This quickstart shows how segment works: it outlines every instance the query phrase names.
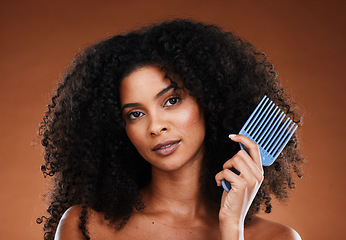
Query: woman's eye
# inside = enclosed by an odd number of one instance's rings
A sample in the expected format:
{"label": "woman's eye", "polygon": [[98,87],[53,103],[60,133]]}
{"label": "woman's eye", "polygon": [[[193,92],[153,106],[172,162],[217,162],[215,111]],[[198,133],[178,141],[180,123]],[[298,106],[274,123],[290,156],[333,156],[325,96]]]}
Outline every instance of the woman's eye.
{"label": "woman's eye", "polygon": [[135,112],[132,112],[128,115],[130,119],[135,119],[140,117],[144,114],[138,111]]}
{"label": "woman's eye", "polygon": [[173,97],[169,99],[168,99],[165,105],[167,106],[171,106],[176,104],[179,100],[179,97]]}

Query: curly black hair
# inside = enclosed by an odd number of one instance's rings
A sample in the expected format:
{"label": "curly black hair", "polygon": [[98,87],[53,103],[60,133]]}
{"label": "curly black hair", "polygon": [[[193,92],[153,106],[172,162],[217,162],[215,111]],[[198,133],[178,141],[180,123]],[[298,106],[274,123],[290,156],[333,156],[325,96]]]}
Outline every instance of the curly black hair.
{"label": "curly black hair", "polygon": [[[104,40],[86,49],[76,57],[48,106],[39,130],[45,150],[45,163],[41,168],[44,175],[53,177],[54,183],[50,196],[50,204],[47,210],[48,215],[37,219],[38,224],[44,222],[44,239],[53,239],[60,219],[65,211],[74,204],[82,206],[79,226],[85,238],[89,239],[86,223],[88,219],[87,207],[103,213],[105,217],[119,230],[126,224],[134,209],[140,210],[145,207],[141,199],[140,190],[150,182],[151,176],[150,164],[140,156],[126,135],[119,100],[119,86],[122,79],[134,70],[142,66],[153,65],[159,66],[165,71],[167,77],[178,75],[184,85],[204,110],[206,123],[205,152],[201,176],[201,196],[213,207],[219,207],[223,189],[216,187],[214,175],[222,169],[222,164],[239,150],[239,145],[229,140],[226,135],[238,132],[245,121],[263,96],[266,95],[291,117],[296,123],[300,123],[300,117],[277,79],[277,75],[263,53],[258,51],[249,43],[230,32],[224,32],[220,27],[192,21],[178,19],[154,25]],[[251,221],[251,216],[262,209],[269,214],[272,207],[271,203],[272,195],[281,200],[287,198],[290,189],[294,188],[294,172],[301,178],[301,164],[303,160],[299,153],[297,136],[294,135],[273,165],[264,168],[265,178],[252,204],[247,216],[247,222]]]}

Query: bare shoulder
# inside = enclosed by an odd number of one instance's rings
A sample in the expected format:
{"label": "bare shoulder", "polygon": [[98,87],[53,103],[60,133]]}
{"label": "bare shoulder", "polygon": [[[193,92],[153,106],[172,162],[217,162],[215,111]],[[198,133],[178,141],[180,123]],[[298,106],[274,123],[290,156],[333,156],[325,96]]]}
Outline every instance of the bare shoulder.
{"label": "bare shoulder", "polygon": [[253,221],[246,229],[245,232],[245,236],[247,235],[249,239],[262,239],[283,240],[301,240],[300,236],[295,230],[288,226],[275,222],[256,216],[254,216]]}
{"label": "bare shoulder", "polygon": [[76,205],[77,206],[73,206],[66,210],[59,222],[56,233],[55,238],[55,240],[60,240],[79,239],[83,239],[82,233],[81,232],[79,228],[80,218],[79,219],[82,209],[80,206]]}
{"label": "bare shoulder", "polygon": [[[63,215],[59,223],[54,240],[76,240],[81,239],[79,240],[85,239],[81,230],[79,227],[81,220],[80,218],[82,210],[81,206],[76,205],[67,209]],[[111,226],[108,221],[104,219],[104,215],[101,213],[96,211],[91,208],[87,208],[87,219],[85,227],[88,235],[93,239],[96,235],[98,239],[114,239],[115,237],[114,230]]]}

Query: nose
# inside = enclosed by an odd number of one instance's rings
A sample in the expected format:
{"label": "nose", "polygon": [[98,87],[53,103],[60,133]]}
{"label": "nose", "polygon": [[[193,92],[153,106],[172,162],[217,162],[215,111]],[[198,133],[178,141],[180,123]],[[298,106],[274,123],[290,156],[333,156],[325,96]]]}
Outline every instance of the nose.
{"label": "nose", "polygon": [[169,122],[162,118],[155,116],[151,116],[149,125],[148,130],[151,136],[157,136],[162,134],[170,130],[170,127]]}

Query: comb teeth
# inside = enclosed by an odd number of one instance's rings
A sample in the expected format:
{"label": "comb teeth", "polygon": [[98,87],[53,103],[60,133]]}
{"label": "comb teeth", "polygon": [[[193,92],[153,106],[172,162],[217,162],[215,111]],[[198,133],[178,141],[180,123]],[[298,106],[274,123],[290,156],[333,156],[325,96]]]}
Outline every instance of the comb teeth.
{"label": "comb teeth", "polygon": [[[270,166],[274,162],[288,142],[297,127],[297,125],[278,108],[268,97],[264,96],[260,103],[259,103],[242,128],[239,133],[245,135],[253,141],[258,144],[260,151],[262,163],[263,166]],[[231,188],[231,184],[227,180],[223,179],[222,181],[222,185],[225,191],[229,192]],[[244,145],[240,144],[240,147],[248,152],[248,149]],[[239,171],[233,168],[232,171],[239,174]]]}
{"label": "comb teeth", "polygon": [[[268,97],[264,96],[261,101],[248,119],[239,133],[245,135],[255,142],[259,145],[262,159],[262,163],[264,166],[268,166],[272,164],[279,155],[289,140],[296,129],[297,125],[278,108]],[[247,149],[241,143],[241,148],[247,150]]]}

